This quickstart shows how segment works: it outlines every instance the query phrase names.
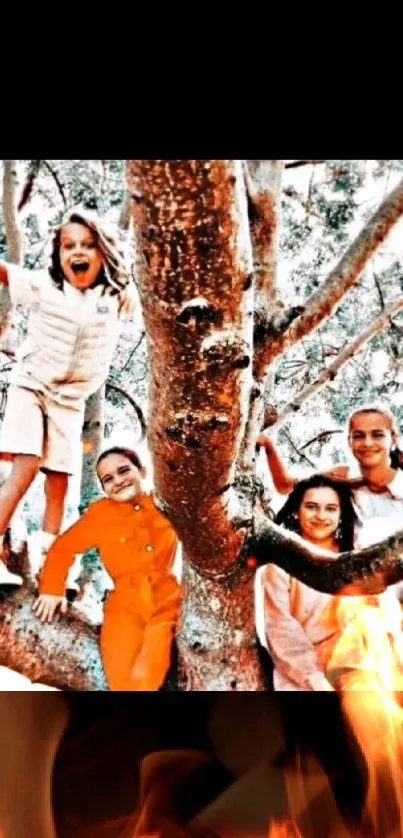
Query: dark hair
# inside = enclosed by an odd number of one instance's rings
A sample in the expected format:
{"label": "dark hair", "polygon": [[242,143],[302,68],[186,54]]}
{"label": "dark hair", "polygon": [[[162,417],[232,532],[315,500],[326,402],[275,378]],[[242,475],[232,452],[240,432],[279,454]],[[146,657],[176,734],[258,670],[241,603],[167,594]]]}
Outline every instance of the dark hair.
{"label": "dark hair", "polygon": [[136,452],[130,448],[118,446],[114,446],[108,449],[107,449],[101,453],[97,460],[96,465],[97,470],[100,462],[110,455],[116,454],[124,456],[128,459],[140,470],[143,468],[142,462]]}
{"label": "dark hair", "polygon": [[351,431],[351,425],[352,419],[361,414],[375,413],[385,418],[389,423],[392,434],[394,434],[396,441],[395,447],[390,452],[390,464],[393,469],[403,469],[403,452],[399,447],[398,443],[399,431],[396,419],[390,409],[379,403],[375,403],[371,404],[367,404],[353,411],[350,415],[348,424],[349,434]]}
{"label": "dark hair", "polygon": [[107,230],[105,222],[103,222],[95,215],[88,210],[74,209],[65,216],[62,222],[55,230],[52,238],[50,264],[49,272],[55,285],[62,291],[65,277],[60,264],[60,249],[61,231],[67,224],[74,223],[84,226],[94,235],[97,246],[102,253],[104,263],[95,284],[103,284],[111,294],[117,294],[124,289],[129,280],[129,275],[125,268],[123,257],[118,248],[116,239],[111,230]]}
{"label": "dark hair", "polygon": [[286,502],[280,510],[275,519],[277,523],[296,533],[300,534],[299,524],[296,514],[300,508],[305,493],[310,489],[323,488],[331,488],[338,495],[340,506],[340,534],[338,541],[341,552],[348,551],[354,549],[354,526],[357,520],[352,501],[352,493],[350,487],[321,474],[317,474],[299,482],[289,496]]}

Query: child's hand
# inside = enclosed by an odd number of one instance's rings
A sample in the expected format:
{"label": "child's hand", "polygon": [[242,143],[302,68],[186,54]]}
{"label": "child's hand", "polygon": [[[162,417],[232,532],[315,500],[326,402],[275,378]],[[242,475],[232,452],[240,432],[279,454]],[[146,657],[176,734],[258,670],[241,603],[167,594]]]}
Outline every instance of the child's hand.
{"label": "child's hand", "polygon": [[134,282],[130,281],[125,287],[119,294],[119,310],[120,314],[127,315],[133,314],[139,306],[138,293]]}
{"label": "child's hand", "polygon": [[63,597],[43,594],[39,596],[34,605],[33,604],[33,609],[39,619],[43,622],[52,622],[53,619],[59,607],[62,614],[67,613],[67,600]]}
{"label": "child's hand", "polygon": [[256,442],[256,446],[259,448],[262,447],[268,450],[272,450],[273,444],[272,439],[266,434],[263,431],[258,437]]}

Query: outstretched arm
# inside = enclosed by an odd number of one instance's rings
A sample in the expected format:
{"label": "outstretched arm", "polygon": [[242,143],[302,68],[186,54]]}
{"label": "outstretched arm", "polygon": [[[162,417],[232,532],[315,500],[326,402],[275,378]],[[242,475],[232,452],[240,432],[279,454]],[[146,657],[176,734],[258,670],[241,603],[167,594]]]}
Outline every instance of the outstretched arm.
{"label": "outstretched arm", "polygon": [[[257,439],[257,446],[264,448],[268,465],[276,489],[280,494],[289,495],[298,483],[298,479],[289,472],[274,443],[270,437],[262,432]],[[348,467],[345,465],[338,465],[328,470],[321,472],[323,475],[342,482],[348,482],[349,485],[355,485],[362,482],[360,478],[354,479],[348,479]]]}
{"label": "outstretched arm", "polygon": [[257,446],[264,448],[269,469],[276,489],[280,494],[289,494],[295,487],[298,481],[297,478],[292,476],[288,471],[283,460],[280,456],[272,440],[265,433],[261,433],[257,440]]}

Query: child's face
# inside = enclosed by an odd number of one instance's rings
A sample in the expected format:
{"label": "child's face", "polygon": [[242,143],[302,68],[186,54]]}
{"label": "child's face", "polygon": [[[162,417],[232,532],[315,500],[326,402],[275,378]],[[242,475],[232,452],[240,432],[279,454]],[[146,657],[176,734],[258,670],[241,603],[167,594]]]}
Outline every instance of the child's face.
{"label": "child's face", "polygon": [[138,469],[126,456],[114,453],[107,456],[98,465],[97,473],[105,494],[113,500],[122,502],[132,500],[141,490],[141,476]]}
{"label": "child's face", "polygon": [[338,526],[340,519],[340,502],[337,494],[331,487],[319,487],[307,490],[304,495],[299,509],[297,515],[300,525],[301,535],[308,540],[319,544],[330,538],[335,532]]}
{"label": "child's face", "polygon": [[60,240],[60,262],[63,273],[69,283],[80,291],[84,291],[94,284],[103,265],[103,256],[96,242],[95,236],[90,229],[78,223],[68,223],[61,229]]}
{"label": "child's face", "polygon": [[390,451],[396,441],[395,436],[391,431],[390,426],[389,419],[381,414],[375,412],[365,413],[357,414],[351,418],[349,440],[352,452],[354,456],[363,468],[382,466],[386,467],[390,461]]}

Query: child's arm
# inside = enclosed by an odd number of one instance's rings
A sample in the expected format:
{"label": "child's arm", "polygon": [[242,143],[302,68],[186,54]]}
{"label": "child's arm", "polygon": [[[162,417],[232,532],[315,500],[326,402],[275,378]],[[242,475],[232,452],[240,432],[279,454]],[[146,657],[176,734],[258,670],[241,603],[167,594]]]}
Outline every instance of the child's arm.
{"label": "child's arm", "polygon": [[289,494],[295,487],[298,481],[297,478],[293,477],[287,470],[284,462],[280,456],[272,440],[265,434],[263,433],[258,436],[257,443],[258,446],[264,448],[268,465],[276,490],[281,494]]}
{"label": "child's arm", "polygon": [[83,553],[93,547],[98,546],[100,531],[102,527],[95,508],[91,505],[84,515],[60,536],[56,540],[48,552],[45,561],[40,577],[40,594],[49,594],[55,596],[64,596],[65,584],[68,570],[73,561],[76,554]]}
{"label": "child's arm", "polygon": [[58,537],[48,552],[40,575],[39,596],[33,606],[33,610],[43,622],[51,622],[57,610],[61,608],[62,613],[66,613],[67,605],[64,595],[66,579],[69,568],[73,561],[76,554],[81,553],[97,545],[100,528],[100,523],[95,521],[96,511],[91,505],[86,513],[63,534]]}
{"label": "child's arm", "polygon": [[21,267],[20,265],[0,260],[0,283],[9,287],[11,301],[13,305],[22,305],[33,306],[37,301],[41,286],[47,274],[44,270],[29,269]]}
{"label": "child's arm", "polygon": [[[268,464],[276,490],[281,494],[287,494],[291,493],[299,481],[288,472],[285,464],[271,438],[262,432],[257,439],[257,445],[264,448]],[[361,481],[349,480],[348,475],[348,465],[338,465],[333,468],[320,473],[325,476],[343,482],[347,481],[350,486]]]}

